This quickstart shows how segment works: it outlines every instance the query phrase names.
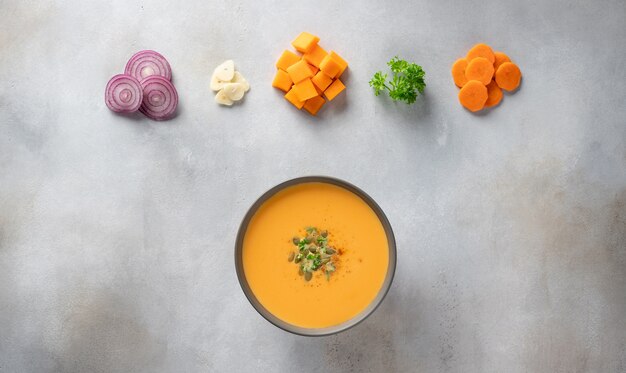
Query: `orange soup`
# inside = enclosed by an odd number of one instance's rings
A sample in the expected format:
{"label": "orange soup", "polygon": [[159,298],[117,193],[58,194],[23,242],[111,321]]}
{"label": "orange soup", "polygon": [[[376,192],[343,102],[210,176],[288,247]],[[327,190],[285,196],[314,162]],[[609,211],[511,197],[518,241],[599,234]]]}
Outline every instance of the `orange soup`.
{"label": "orange soup", "polygon": [[[389,263],[388,242],[383,226],[374,211],[358,196],[342,187],[320,182],[310,182],[285,188],[263,203],[251,219],[244,237],[242,255],[244,273],[251,290],[262,305],[270,312],[283,321],[303,328],[320,328],[338,325],[356,316],[374,300],[383,284]],[[304,229],[307,225],[328,231],[328,241],[338,252],[335,271],[328,278],[322,270],[314,271],[311,281],[305,281],[299,271],[299,267],[292,261],[294,248],[293,237],[305,234]]]}

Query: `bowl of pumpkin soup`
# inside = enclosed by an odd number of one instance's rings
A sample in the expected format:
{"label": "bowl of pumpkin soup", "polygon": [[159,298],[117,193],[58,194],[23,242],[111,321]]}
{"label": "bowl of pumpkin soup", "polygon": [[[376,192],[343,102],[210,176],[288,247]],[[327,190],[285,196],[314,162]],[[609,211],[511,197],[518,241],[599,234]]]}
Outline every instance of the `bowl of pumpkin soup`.
{"label": "bowl of pumpkin soup", "polygon": [[235,262],[238,279],[244,293],[254,308],[271,323],[289,332],[307,336],[320,336],[333,334],[346,330],[367,318],[383,300],[391,285],[394,276],[396,263],[396,247],[392,228],[383,211],[370,196],[356,186],[339,179],[322,176],[307,176],[286,181],[270,189],[255,201],[243,219],[237,235],[235,247]]}

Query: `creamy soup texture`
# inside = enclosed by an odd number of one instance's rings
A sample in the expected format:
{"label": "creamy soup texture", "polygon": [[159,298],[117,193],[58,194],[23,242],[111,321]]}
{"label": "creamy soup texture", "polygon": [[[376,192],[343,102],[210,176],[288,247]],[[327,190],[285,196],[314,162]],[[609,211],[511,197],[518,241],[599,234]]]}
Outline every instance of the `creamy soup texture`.
{"label": "creamy soup texture", "polygon": [[[326,183],[312,182],[286,188],[269,199],[259,208],[251,220],[245,234],[242,253],[244,273],[253,293],[266,309],[281,320],[300,327],[313,328],[329,327],[340,324],[356,316],[374,300],[381,288],[385,278],[389,262],[387,238],[383,226],[374,211],[360,197],[341,187]],[[294,249],[293,237],[305,234],[303,227],[312,226],[329,231],[329,241],[339,252],[336,271],[328,279],[322,271],[316,271],[311,281],[306,282],[298,272],[298,267],[287,259]]]}

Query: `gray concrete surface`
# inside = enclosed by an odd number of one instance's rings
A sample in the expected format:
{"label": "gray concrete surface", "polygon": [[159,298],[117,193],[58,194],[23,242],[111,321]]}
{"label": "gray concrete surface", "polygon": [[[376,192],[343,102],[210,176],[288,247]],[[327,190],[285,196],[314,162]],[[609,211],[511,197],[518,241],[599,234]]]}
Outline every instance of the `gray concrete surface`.
{"label": "gray concrete surface", "polygon": [[[315,2],[239,1],[0,1],[0,372],[622,372],[626,371],[626,3],[622,1],[321,1]],[[262,319],[247,302],[236,280],[232,251],[238,223],[253,200],[275,183],[309,173],[336,176],[361,186],[381,204],[395,229],[399,250],[398,273],[389,295],[375,314],[358,327],[336,336],[312,339],[287,334]],[[303,29],[319,34],[322,46],[339,51],[351,64],[347,94],[331,104],[317,120],[292,109],[270,85],[277,56]],[[130,54],[145,47],[158,50],[170,60],[181,99],[177,119],[163,123],[114,115],[103,104],[103,89],[110,76],[121,71]],[[521,89],[492,112],[474,115],[460,108],[448,70],[452,62],[480,40],[508,53],[525,73]],[[428,89],[415,105],[394,104],[371,93],[366,81],[395,54],[419,62],[427,72]],[[214,66],[231,57],[253,86],[244,103],[232,108],[217,107],[207,86]]]}

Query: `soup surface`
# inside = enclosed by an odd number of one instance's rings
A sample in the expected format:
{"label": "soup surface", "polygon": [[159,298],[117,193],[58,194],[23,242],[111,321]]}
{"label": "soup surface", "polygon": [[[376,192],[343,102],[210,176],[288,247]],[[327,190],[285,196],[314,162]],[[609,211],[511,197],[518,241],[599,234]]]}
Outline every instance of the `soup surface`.
{"label": "soup surface", "polygon": [[[383,284],[389,262],[387,238],[382,225],[375,213],[360,197],[341,187],[326,183],[312,182],[289,187],[274,195],[259,208],[251,220],[244,237],[243,250],[243,265],[245,276],[255,296],[267,310],[280,319],[294,325],[307,328],[317,328],[334,326],[353,318],[368,306],[375,298]],[[312,280],[307,282],[298,272],[299,266],[287,259],[294,250],[293,237],[306,235],[304,227],[311,226],[328,231],[328,241],[338,252],[335,271],[327,278],[323,270],[314,271]]]}

